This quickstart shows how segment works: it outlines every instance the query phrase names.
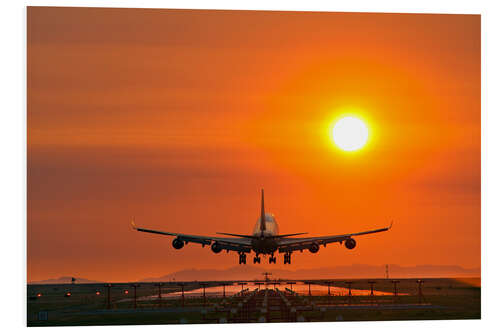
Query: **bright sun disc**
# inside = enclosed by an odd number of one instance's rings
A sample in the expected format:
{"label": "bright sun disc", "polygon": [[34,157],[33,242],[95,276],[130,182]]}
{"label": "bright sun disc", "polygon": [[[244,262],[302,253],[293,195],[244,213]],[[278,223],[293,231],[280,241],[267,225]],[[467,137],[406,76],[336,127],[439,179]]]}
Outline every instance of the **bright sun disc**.
{"label": "bright sun disc", "polygon": [[332,130],[332,137],[335,144],[341,149],[345,151],[352,151],[357,150],[363,147],[366,143],[368,139],[368,129],[366,125],[359,119],[354,117],[345,117],[336,122]]}

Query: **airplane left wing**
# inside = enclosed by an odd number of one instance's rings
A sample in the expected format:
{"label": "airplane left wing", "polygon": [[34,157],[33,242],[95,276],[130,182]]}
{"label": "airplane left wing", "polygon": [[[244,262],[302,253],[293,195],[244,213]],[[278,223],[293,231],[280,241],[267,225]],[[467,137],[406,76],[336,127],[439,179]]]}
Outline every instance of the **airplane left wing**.
{"label": "airplane left wing", "polygon": [[202,246],[209,245],[213,243],[217,243],[220,249],[229,251],[246,252],[251,252],[251,239],[239,238],[228,238],[194,235],[175,233],[163,231],[141,228],[137,227],[133,220],[131,224],[133,229],[142,232],[158,234],[168,236],[175,236],[178,240],[182,241],[187,244],[189,242],[202,244]]}
{"label": "airplane left wing", "polygon": [[299,250],[309,249],[313,244],[326,246],[326,244],[337,242],[342,242],[346,240],[350,239],[354,236],[358,236],[362,235],[375,233],[387,231],[392,227],[392,221],[390,226],[383,228],[371,230],[355,233],[339,235],[326,236],[303,238],[287,238],[279,240],[279,252],[291,252]]}

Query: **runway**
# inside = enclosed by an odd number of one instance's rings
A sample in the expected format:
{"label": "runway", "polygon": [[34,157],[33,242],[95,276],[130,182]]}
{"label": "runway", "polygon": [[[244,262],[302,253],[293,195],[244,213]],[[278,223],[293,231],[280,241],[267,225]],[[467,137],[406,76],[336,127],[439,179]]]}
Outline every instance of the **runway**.
{"label": "runway", "polygon": [[420,280],[410,279],[392,280],[384,279],[372,280],[292,280],[216,281],[94,284],[56,285],[28,285],[28,326],[67,325],[104,325],[108,323],[133,324],[148,323],[152,324],[215,323],[287,322],[304,321],[432,319],[475,318],[480,317],[480,288],[454,279],[434,279]]}

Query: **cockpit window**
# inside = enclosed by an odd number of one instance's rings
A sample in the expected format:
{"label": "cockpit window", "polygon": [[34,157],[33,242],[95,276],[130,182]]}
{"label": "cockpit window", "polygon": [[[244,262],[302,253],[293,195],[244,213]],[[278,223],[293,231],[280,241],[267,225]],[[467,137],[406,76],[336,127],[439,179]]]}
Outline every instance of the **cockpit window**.
{"label": "cockpit window", "polygon": [[[265,216],[265,221],[268,222],[276,222],[275,219],[274,215],[271,213],[266,213]],[[259,220],[260,222],[260,217]]]}

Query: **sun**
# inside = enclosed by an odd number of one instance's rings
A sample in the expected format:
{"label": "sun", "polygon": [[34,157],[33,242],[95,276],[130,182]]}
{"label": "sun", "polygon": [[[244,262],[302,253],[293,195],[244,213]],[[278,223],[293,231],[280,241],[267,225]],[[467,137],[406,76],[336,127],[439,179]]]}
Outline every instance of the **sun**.
{"label": "sun", "polygon": [[355,151],[363,147],[366,143],[368,139],[369,133],[368,128],[364,122],[358,118],[350,116],[345,117],[337,121],[331,130],[331,137],[334,143],[341,149],[345,151]]}

